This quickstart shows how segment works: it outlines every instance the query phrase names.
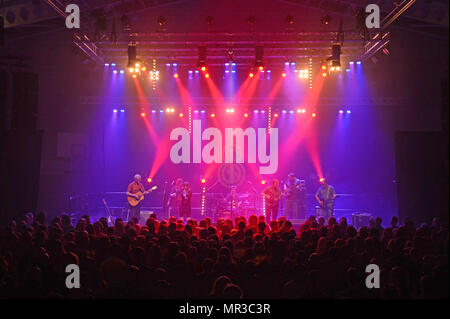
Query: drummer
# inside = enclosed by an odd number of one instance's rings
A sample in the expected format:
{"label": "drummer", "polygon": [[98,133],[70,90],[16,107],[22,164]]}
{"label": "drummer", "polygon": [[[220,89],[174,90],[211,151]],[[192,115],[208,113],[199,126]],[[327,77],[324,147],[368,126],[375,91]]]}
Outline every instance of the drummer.
{"label": "drummer", "polygon": [[228,203],[229,203],[232,210],[234,210],[236,209],[238,204],[238,199],[237,188],[234,184],[233,186],[231,186],[230,192],[227,196],[226,199]]}

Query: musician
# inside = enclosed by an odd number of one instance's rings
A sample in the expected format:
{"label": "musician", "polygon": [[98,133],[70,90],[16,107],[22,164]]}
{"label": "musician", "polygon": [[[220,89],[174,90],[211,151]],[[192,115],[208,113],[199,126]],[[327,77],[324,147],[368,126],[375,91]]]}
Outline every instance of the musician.
{"label": "musician", "polygon": [[171,183],[173,184],[169,197],[169,203],[168,201],[169,210],[169,216],[181,216],[180,213],[181,204],[182,200],[182,193],[184,189],[184,182],[182,178],[178,178],[175,182]]}
{"label": "musician", "polygon": [[[137,174],[134,177],[134,181],[129,184],[126,193],[127,196],[133,197],[137,199],[139,199],[139,195],[135,195],[139,192],[140,192],[144,193],[145,191],[143,184],[141,182],[141,175]],[[130,206],[132,205],[128,204],[128,220],[132,220],[137,223],[138,222],[140,218],[140,213],[141,205],[140,203],[135,206]]]}
{"label": "musician", "polygon": [[285,207],[285,213],[286,217],[293,218],[298,218],[298,210],[300,194],[300,180],[296,178],[294,173],[290,173],[284,185]]}
{"label": "musician", "polygon": [[306,219],[306,184],[305,180],[300,180],[299,193],[299,202],[298,209],[299,213],[298,217],[301,219]]}
{"label": "musician", "polygon": [[276,178],[272,181],[272,185],[268,187],[264,190],[262,194],[265,198],[266,216],[267,223],[269,223],[273,220],[277,219],[279,204],[280,199],[281,201],[282,192],[279,186],[279,182]]}
{"label": "musician", "polygon": [[182,190],[181,194],[180,217],[186,217],[186,219],[190,217],[191,215],[191,203],[192,191],[190,190],[190,186],[188,182],[185,182],[183,192]]}
{"label": "musician", "polygon": [[230,204],[231,210],[235,210],[237,206],[239,198],[237,192],[237,187],[235,186],[231,186],[230,192],[226,198],[227,202],[231,203]]}
{"label": "musician", "polygon": [[315,197],[321,209],[321,214],[327,221],[329,217],[333,216],[334,205],[334,201],[336,197],[336,195],[334,187],[328,184],[327,179],[323,178],[319,181],[321,181],[321,185],[317,191],[315,195]]}

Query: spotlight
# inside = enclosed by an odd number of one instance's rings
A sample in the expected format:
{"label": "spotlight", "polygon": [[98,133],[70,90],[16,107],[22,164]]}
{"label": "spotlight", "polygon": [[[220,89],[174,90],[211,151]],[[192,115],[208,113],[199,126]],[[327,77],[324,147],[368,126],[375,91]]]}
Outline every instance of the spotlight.
{"label": "spotlight", "polygon": [[120,112],[123,113],[126,111],[123,109],[121,109]]}
{"label": "spotlight", "polygon": [[184,115],[185,114],[181,113],[180,112],[179,117],[183,117]]}
{"label": "spotlight", "polygon": [[277,113],[275,113],[274,116],[276,118],[280,115]]}
{"label": "spotlight", "polygon": [[261,180],[261,184],[264,185],[266,184],[266,181],[265,180]]}
{"label": "spotlight", "polygon": [[248,118],[246,117],[248,117],[248,113],[244,113],[244,117]]}
{"label": "spotlight", "polygon": [[213,119],[215,117],[215,113],[212,113],[211,116]]}
{"label": "spotlight", "polygon": [[210,78],[210,77],[209,73],[206,73],[205,76],[205,78]]}
{"label": "spotlight", "polygon": [[355,62],[359,65],[361,65],[363,63],[360,61]]}
{"label": "spotlight", "polygon": [[339,113],[342,114],[345,112],[343,110],[339,110]]}
{"label": "spotlight", "polygon": [[129,68],[129,72],[132,73],[134,73],[134,68]]}
{"label": "spotlight", "polygon": [[124,70],[120,70],[120,74],[124,74]]}
{"label": "spotlight", "polygon": [[113,73],[116,74],[119,72],[116,70],[114,70]]}
{"label": "spotlight", "polygon": [[117,109],[113,109],[113,113],[117,113],[119,111]]}
{"label": "spotlight", "polygon": [[206,71],[206,67],[204,66],[202,66],[201,69],[201,71]]}
{"label": "spotlight", "polygon": [[312,117],[316,117],[318,115],[316,113],[312,113]]}
{"label": "spotlight", "polygon": [[201,181],[202,184],[205,184],[206,183],[206,179],[204,178],[202,178]]}
{"label": "spotlight", "polygon": [[347,114],[351,114],[351,110],[347,110],[346,112]]}
{"label": "spotlight", "polygon": [[253,73],[249,73],[249,77],[251,78],[255,76],[254,75]]}
{"label": "spotlight", "polygon": [[176,73],[172,76],[174,76],[174,78],[178,78],[179,77],[178,73]]}
{"label": "spotlight", "polygon": [[286,77],[286,73],[282,73],[282,77]]}
{"label": "spotlight", "polygon": [[147,179],[148,184],[149,183],[153,182],[152,181],[152,180],[149,176]]}
{"label": "spotlight", "polygon": [[132,77],[135,78],[138,76],[135,74],[133,74]]}
{"label": "spotlight", "polygon": [[327,76],[327,73],[323,72],[325,73],[322,73],[322,76],[325,77]]}
{"label": "spotlight", "polygon": [[141,114],[141,117],[145,117],[146,115],[143,111]]}
{"label": "spotlight", "polygon": [[145,66],[141,68],[141,71],[145,72],[146,71],[146,67]]}
{"label": "spotlight", "polygon": [[114,67],[116,66],[116,63],[111,63],[111,66]]}
{"label": "spotlight", "polygon": [[109,63],[106,63],[104,64],[106,68],[107,67],[109,66]]}

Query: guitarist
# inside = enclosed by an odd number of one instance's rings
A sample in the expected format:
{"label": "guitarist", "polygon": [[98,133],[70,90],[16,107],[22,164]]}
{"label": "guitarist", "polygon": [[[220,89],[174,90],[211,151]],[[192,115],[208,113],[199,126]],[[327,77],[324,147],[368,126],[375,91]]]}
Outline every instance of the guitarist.
{"label": "guitarist", "polygon": [[334,204],[334,200],[336,199],[336,195],[334,187],[328,184],[327,180],[325,178],[321,178],[320,183],[321,181],[321,185],[317,191],[315,195],[315,197],[321,209],[321,214],[327,221],[329,217],[333,216]]}
{"label": "guitarist", "polygon": [[[139,199],[138,192],[145,193],[145,190],[143,185],[141,182],[141,175],[137,174],[134,177],[134,181],[129,184],[126,193],[127,196],[133,197],[137,199]],[[140,203],[135,206],[128,205],[129,212],[128,213],[128,220],[132,220],[137,224],[140,218],[140,211],[141,205]]]}
{"label": "guitarist", "polygon": [[279,204],[282,194],[282,192],[279,186],[279,182],[276,178],[272,181],[272,185],[268,187],[264,190],[262,194],[265,198],[266,212],[267,223],[271,223],[271,220],[275,220],[277,219]]}

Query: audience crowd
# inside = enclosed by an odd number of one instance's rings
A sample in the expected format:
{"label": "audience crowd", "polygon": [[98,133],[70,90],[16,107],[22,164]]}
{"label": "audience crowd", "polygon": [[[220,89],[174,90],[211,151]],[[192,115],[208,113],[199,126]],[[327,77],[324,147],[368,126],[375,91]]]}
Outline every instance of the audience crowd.
{"label": "audience crowd", "polygon": [[[328,221],[312,216],[301,225],[294,227],[290,221],[282,217],[267,224],[262,216],[239,217],[234,220],[222,219],[213,224],[211,218],[182,220],[172,217],[167,220],[158,220],[154,213],[142,226],[136,221],[125,222],[118,218],[111,225],[105,217],[94,222],[86,215],[74,222],[68,215],[63,215],[47,223],[45,214],[34,215],[30,213],[21,220],[0,228],[0,298],[211,298],[215,299],[268,298],[448,298],[448,228],[435,219],[430,225],[424,224],[417,227],[412,220],[406,219],[400,226],[397,218],[393,217],[388,227],[383,227],[381,218],[373,219],[368,226],[356,229],[343,218],[338,221],[332,216]],[[81,288],[69,290],[66,285],[66,267],[70,264],[79,265]],[[366,266],[374,263],[380,268],[380,288],[366,288]]]}

